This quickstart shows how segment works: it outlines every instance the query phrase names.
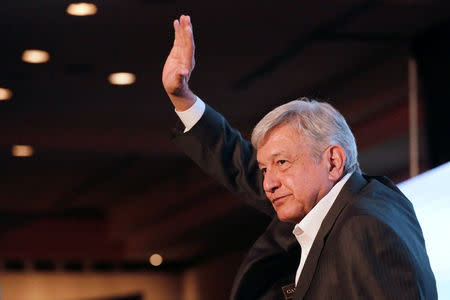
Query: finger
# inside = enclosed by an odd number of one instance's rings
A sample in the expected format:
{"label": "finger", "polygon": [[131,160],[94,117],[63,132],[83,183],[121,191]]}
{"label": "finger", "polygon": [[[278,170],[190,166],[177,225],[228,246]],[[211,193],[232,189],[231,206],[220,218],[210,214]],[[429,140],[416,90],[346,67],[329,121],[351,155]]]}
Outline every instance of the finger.
{"label": "finger", "polygon": [[190,16],[188,16],[182,15],[180,18],[180,23],[182,28],[191,27],[191,25]]}
{"label": "finger", "polygon": [[189,70],[188,68],[183,66],[184,67],[181,67],[179,68],[177,73],[178,73],[180,77],[184,77],[188,75],[189,74]]}
{"label": "finger", "polygon": [[195,47],[194,42],[193,34],[193,30],[190,18],[190,16],[186,16],[182,15],[180,19],[182,31],[183,33],[183,42],[186,48],[187,46],[190,51],[193,51]]}
{"label": "finger", "polygon": [[183,15],[181,15],[180,18],[174,21],[174,25],[176,36],[176,41],[180,43],[179,45],[182,46],[180,45],[186,46],[186,28],[185,30],[187,23],[187,16]]}
{"label": "finger", "polygon": [[176,18],[173,22],[174,31],[176,32],[179,28],[180,26],[179,20],[177,19]]}
{"label": "finger", "polygon": [[193,37],[193,27],[191,21],[190,16],[186,16],[185,24],[185,28],[187,29],[190,36]]}
{"label": "finger", "polygon": [[173,23],[174,31],[175,33],[174,44],[176,43],[180,43],[182,39],[180,35],[181,28],[180,27],[180,23],[178,19],[175,19]]}
{"label": "finger", "polygon": [[194,58],[195,48],[195,44],[193,32],[193,27],[189,15],[188,18],[188,31],[189,41],[191,49]]}

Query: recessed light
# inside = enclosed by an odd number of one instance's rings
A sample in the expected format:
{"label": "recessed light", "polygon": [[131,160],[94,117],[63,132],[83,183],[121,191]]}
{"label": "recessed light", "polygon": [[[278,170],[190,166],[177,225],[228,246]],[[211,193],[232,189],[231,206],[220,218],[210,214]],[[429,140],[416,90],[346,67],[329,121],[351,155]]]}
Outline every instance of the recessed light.
{"label": "recessed light", "polygon": [[33,155],[34,151],[33,147],[32,147],[28,145],[13,145],[12,150],[12,155],[16,157],[29,157]]}
{"label": "recessed light", "polygon": [[109,75],[108,79],[111,84],[116,85],[129,85],[134,83],[136,79],[136,76],[132,73],[122,72],[118,72],[120,73],[113,73]]}
{"label": "recessed light", "polygon": [[90,3],[81,2],[79,3],[73,3],[68,6],[66,10],[67,13],[74,16],[86,16],[93,15],[97,13],[97,8],[94,4]]}
{"label": "recessed light", "polygon": [[22,55],[22,59],[24,62],[36,64],[48,62],[50,58],[50,57],[49,53],[43,50],[33,49],[28,49],[30,50],[25,50]]}
{"label": "recessed light", "polygon": [[12,96],[12,91],[6,88],[0,88],[0,101],[4,101],[9,100]]}
{"label": "recessed light", "polygon": [[163,260],[162,256],[158,254],[155,254],[151,255],[149,259],[150,263],[154,266],[158,266],[162,264]]}

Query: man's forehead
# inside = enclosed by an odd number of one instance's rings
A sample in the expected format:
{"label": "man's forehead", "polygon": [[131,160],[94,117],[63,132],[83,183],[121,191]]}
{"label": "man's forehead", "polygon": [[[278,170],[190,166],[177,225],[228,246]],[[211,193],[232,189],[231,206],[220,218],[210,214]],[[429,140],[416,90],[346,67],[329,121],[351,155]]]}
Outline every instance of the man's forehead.
{"label": "man's forehead", "polygon": [[307,143],[305,136],[301,133],[291,124],[287,123],[276,127],[267,133],[263,141],[257,150],[257,159],[258,163],[262,164],[266,161],[272,160],[279,156],[294,155],[305,150],[305,147]]}
{"label": "man's forehead", "polygon": [[299,141],[302,137],[303,133],[302,135],[299,131],[293,124],[289,123],[283,123],[273,128],[266,133],[260,146],[258,149],[262,148],[263,147],[268,143],[279,142],[283,140],[292,141],[292,142]]}
{"label": "man's forehead", "polygon": [[261,147],[257,149],[257,160],[259,164],[263,164],[274,160],[279,157],[286,157],[290,156],[295,155],[301,151],[301,147],[294,141],[286,140],[286,142],[280,142],[280,140],[271,140],[266,143],[264,143]]}
{"label": "man's forehead", "polygon": [[293,143],[298,143],[301,141],[305,140],[304,134],[300,132],[297,128],[289,123],[285,123],[277,126],[273,128],[267,132],[257,150],[264,150],[268,148],[275,148],[279,145],[285,145]]}

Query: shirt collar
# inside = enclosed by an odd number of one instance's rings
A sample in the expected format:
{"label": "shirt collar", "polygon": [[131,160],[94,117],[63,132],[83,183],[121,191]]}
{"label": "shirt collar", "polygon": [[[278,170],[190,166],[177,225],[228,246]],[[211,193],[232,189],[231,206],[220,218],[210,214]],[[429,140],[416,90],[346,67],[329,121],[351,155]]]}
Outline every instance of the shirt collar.
{"label": "shirt collar", "polygon": [[321,199],[318,202],[308,214],[294,227],[293,234],[297,236],[299,235],[306,234],[309,238],[314,239],[320,227],[323,220],[337,197],[345,183],[346,183],[352,174],[352,172],[345,175],[341,180],[337,182],[329,192]]}

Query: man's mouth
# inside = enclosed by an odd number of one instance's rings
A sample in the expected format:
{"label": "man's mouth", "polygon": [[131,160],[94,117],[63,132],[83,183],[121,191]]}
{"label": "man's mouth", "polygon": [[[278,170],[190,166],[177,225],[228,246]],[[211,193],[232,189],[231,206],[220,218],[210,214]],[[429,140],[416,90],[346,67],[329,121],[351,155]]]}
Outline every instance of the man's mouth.
{"label": "man's mouth", "polygon": [[284,199],[288,197],[290,195],[285,195],[283,196],[277,197],[273,199],[271,200],[273,201],[271,201],[273,205],[276,205],[277,202],[279,202]]}

